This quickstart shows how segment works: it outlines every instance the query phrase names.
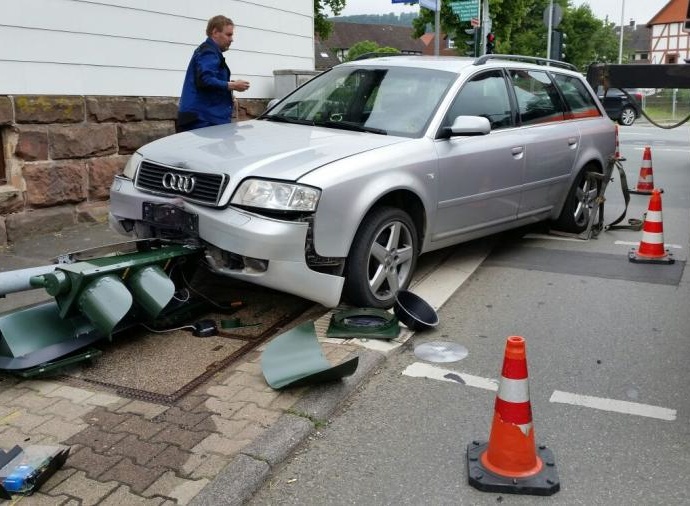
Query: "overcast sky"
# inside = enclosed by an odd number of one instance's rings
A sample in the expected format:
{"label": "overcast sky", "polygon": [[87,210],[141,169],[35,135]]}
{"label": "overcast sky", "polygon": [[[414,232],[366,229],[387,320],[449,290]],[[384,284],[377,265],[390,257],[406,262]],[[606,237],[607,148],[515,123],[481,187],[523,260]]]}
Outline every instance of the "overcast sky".
{"label": "overcast sky", "polygon": [[[646,24],[669,0],[571,0],[572,5],[578,6],[584,4],[589,4],[590,8],[596,17],[603,19],[608,15],[610,23],[620,24],[622,10],[624,15],[624,24],[628,23],[630,19],[634,19],[637,24]],[[405,12],[417,12],[420,7],[401,4],[393,4],[391,0],[346,0],[346,6],[340,15],[371,14],[386,14],[392,12],[398,13]]]}

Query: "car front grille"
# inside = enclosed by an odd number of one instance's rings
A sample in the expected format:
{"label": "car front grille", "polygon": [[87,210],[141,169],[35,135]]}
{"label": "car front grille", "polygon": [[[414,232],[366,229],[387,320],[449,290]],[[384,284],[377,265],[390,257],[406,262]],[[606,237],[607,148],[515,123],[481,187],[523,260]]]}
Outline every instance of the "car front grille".
{"label": "car front grille", "polygon": [[222,193],[230,179],[224,174],[213,174],[194,172],[155,163],[145,160],[141,164],[136,177],[135,187],[140,190],[166,196],[178,196],[193,202],[210,206],[217,206]]}

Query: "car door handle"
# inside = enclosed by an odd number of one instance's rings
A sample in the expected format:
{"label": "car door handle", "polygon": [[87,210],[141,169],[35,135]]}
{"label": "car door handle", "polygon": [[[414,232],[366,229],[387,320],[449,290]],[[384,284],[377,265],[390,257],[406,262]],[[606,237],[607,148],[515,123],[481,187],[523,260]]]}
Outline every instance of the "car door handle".
{"label": "car door handle", "polygon": [[523,146],[519,146],[518,147],[514,147],[510,150],[512,154],[515,159],[521,159],[524,153],[524,148]]}
{"label": "car door handle", "polygon": [[568,146],[572,148],[577,146],[578,142],[578,138],[572,137],[568,139]]}

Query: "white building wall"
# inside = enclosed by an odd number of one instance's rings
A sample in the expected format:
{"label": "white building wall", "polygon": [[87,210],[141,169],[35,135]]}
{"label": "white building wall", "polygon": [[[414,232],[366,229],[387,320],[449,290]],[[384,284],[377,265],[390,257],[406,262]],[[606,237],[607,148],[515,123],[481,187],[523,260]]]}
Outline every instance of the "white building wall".
{"label": "white building wall", "polygon": [[221,13],[235,22],[234,42],[225,56],[234,78],[251,81],[251,89],[241,94],[242,98],[273,98],[273,71],[279,69],[314,70],[313,0],[64,0],[63,0],[3,0],[0,15],[0,95],[23,94],[150,96],[179,96],[185,71],[192,52],[204,39],[207,19]]}
{"label": "white building wall", "polygon": [[682,29],[682,23],[671,23],[673,24],[652,25],[651,52],[650,62],[656,64],[663,64],[667,63],[667,56],[672,55],[677,55],[677,63],[684,64],[685,59],[690,58],[690,34]]}

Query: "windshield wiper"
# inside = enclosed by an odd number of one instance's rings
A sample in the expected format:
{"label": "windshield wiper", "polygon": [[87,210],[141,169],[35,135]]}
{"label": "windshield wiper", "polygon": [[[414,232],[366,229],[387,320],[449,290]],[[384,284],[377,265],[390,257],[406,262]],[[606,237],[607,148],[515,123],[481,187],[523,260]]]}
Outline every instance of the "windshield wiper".
{"label": "windshield wiper", "polygon": [[386,135],[389,133],[386,130],[378,128],[370,127],[365,126],[358,123],[343,121],[333,121],[325,120],[327,121],[313,122],[314,126],[320,126],[328,128],[335,128],[353,131],[364,132],[368,132],[382,135]]}
{"label": "windshield wiper", "polygon": [[271,121],[287,123],[293,124],[308,125],[313,125],[313,122],[309,120],[303,120],[284,116],[274,115],[266,115],[257,119],[263,119]]}

